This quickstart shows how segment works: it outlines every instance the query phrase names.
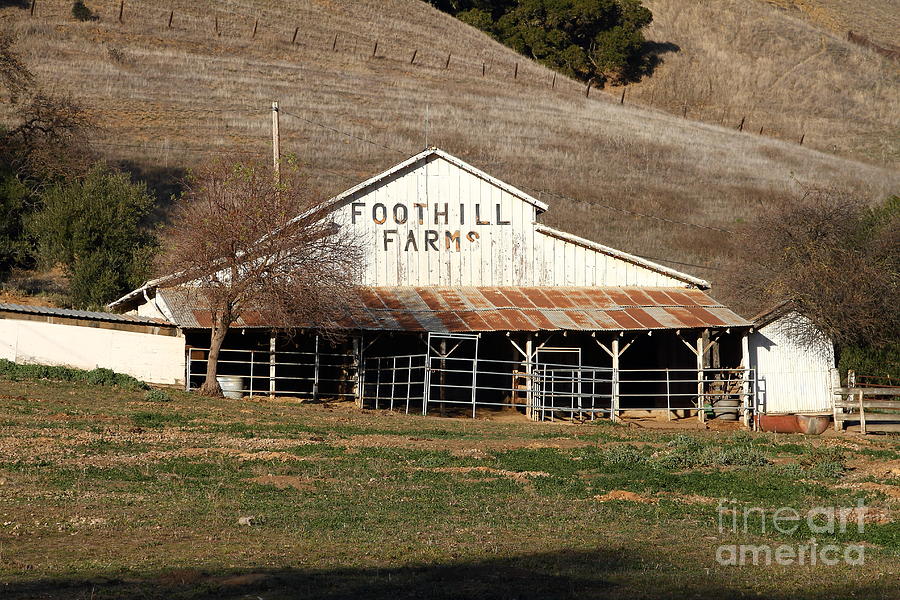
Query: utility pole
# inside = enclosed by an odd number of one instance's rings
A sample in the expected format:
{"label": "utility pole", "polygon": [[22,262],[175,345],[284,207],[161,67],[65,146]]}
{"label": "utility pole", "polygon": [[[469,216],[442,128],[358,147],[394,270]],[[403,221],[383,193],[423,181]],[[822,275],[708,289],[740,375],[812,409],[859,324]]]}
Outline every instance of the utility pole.
{"label": "utility pole", "polygon": [[276,182],[280,181],[280,147],[279,124],[279,109],[277,101],[272,101],[272,128],[273,150],[273,165]]}

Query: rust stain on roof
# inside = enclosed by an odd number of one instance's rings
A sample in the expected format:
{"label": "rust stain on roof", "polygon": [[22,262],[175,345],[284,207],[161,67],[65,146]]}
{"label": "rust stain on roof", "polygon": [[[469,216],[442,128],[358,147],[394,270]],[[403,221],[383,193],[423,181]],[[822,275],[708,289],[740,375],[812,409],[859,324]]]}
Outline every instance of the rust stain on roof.
{"label": "rust stain on roof", "polygon": [[[577,331],[611,331],[665,329],[693,329],[715,327],[747,326],[751,324],[701,291],[669,288],[581,287],[508,287],[359,287],[354,305],[348,306],[349,318],[325,325],[353,329],[422,332],[460,332],[568,330]],[[192,295],[171,289],[160,291],[176,317],[176,324],[184,328],[208,328],[212,325],[208,312],[197,307],[190,299]],[[244,315],[237,326],[264,327],[264,319],[258,314]],[[297,324],[298,327],[314,328],[312,324]]]}

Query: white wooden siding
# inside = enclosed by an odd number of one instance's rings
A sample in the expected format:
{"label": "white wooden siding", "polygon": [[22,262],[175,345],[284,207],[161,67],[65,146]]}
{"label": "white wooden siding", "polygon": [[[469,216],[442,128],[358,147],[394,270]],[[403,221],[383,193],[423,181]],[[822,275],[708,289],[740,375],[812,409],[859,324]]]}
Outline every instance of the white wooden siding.
{"label": "white wooden siding", "polygon": [[830,342],[808,347],[797,343],[796,336],[791,334],[790,319],[803,319],[795,313],[790,313],[750,334],[749,341],[751,366],[756,372],[758,398],[762,409],[768,413],[811,413],[832,411],[832,371],[835,359],[833,346]]}
{"label": "white wooden siding", "polygon": [[[437,155],[429,155],[384,179],[345,198],[336,210],[335,219],[358,236],[367,251],[361,284],[376,286],[498,286],[511,285],[534,286],[624,286],[691,287],[689,283],[648,267],[603,252],[566,234],[548,234],[549,229],[536,225],[537,207],[496,184]],[[420,223],[418,205],[425,205]],[[500,218],[507,224],[498,224],[498,206]],[[488,224],[478,224],[475,217]]]}

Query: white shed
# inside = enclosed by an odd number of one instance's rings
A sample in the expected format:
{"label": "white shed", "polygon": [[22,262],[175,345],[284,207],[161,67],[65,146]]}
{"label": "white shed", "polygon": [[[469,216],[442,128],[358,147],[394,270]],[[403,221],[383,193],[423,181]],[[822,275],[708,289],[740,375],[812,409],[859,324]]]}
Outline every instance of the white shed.
{"label": "white shed", "polygon": [[788,305],[783,304],[754,318],[755,330],[749,335],[750,366],[755,372],[758,409],[759,413],[797,414],[830,413],[832,409],[832,387],[836,373],[834,348],[832,342],[823,336],[822,341],[810,344],[801,342],[797,335],[798,328],[811,326],[810,321]]}

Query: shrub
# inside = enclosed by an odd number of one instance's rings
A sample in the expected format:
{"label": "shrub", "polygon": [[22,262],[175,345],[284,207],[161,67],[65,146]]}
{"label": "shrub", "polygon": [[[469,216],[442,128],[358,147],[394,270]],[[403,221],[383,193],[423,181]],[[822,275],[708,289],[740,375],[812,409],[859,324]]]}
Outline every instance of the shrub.
{"label": "shrub", "polygon": [[27,380],[40,380],[40,379],[71,382],[81,382],[93,385],[114,386],[129,390],[146,390],[150,387],[145,383],[133,377],[103,368],[97,368],[89,371],[67,367],[27,364],[20,364],[4,359],[0,359],[0,378],[16,381]]}
{"label": "shrub", "polygon": [[100,19],[91,9],[86,6],[82,0],[77,0],[73,3],[72,10],[72,15],[76,20],[83,21],[96,21]]}
{"label": "shrub", "polygon": [[159,389],[152,389],[145,395],[145,400],[149,402],[169,402],[173,401],[172,396],[167,392],[163,390]]}

